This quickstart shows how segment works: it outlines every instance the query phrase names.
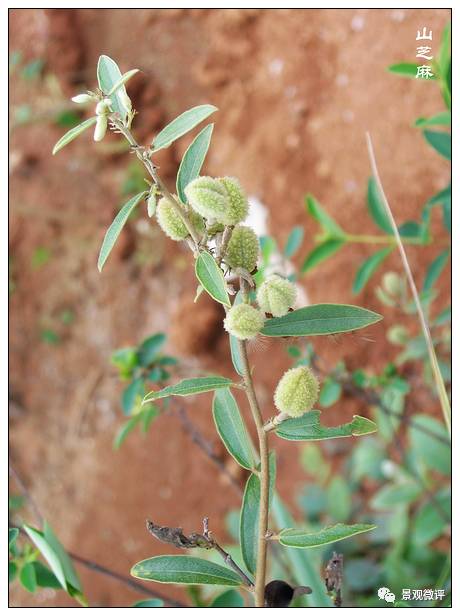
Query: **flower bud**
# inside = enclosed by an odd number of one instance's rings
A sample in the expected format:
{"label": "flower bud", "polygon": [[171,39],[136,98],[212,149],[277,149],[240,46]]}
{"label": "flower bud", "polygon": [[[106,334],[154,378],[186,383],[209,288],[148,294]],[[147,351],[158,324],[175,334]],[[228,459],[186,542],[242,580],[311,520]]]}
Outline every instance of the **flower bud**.
{"label": "flower bud", "polygon": [[[156,214],[159,225],[167,236],[176,241],[181,241],[190,235],[181,217],[169,199],[163,197],[158,202],[156,210]],[[204,230],[204,226],[203,219],[194,213],[190,218],[193,225],[198,231],[203,232]]]}
{"label": "flower bud", "polygon": [[206,219],[225,224],[230,224],[228,213],[230,209],[230,200],[225,186],[217,180],[210,177],[204,176],[197,178],[188,184],[185,190],[185,194],[189,203],[194,210]]}
{"label": "flower bud", "polygon": [[393,296],[397,296],[401,293],[403,286],[403,282],[400,276],[395,272],[390,271],[384,274],[382,281],[383,281],[383,287],[386,292]]}
{"label": "flower bud", "polygon": [[311,410],[318,397],[319,389],[319,384],[317,379],[309,367],[301,366],[287,370],[279,382],[275,392],[274,399],[275,405],[280,412],[294,417],[298,417]]}
{"label": "flower bud", "polygon": [[155,191],[155,189],[152,189],[148,197],[147,202],[147,210],[149,218],[151,218],[155,213],[157,205],[157,195]]}
{"label": "flower bud", "polygon": [[285,315],[288,311],[294,305],[296,297],[296,287],[292,282],[277,275],[271,275],[262,283],[257,293],[257,300],[260,307],[265,313],[270,313],[275,317],[279,317]]}
{"label": "flower bud", "polygon": [[224,327],[226,331],[241,340],[247,340],[255,337],[262,329],[264,322],[264,317],[261,312],[249,304],[241,303],[242,304],[235,305],[229,310],[224,321]]}
{"label": "flower bud", "polygon": [[94,134],[94,141],[98,142],[102,140],[106,134],[108,122],[106,115],[99,115],[97,118]]}
{"label": "flower bud", "polygon": [[236,178],[228,177],[219,178],[219,180],[226,188],[230,205],[228,215],[228,220],[227,224],[235,225],[245,220],[248,214],[249,204],[246,196],[243,191],[239,182]]}
{"label": "flower bud", "polygon": [[234,228],[228,244],[225,256],[225,261],[232,269],[241,268],[251,272],[256,268],[259,251],[259,242],[256,234],[250,227],[239,225]]}
{"label": "flower bud", "polygon": [[409,338],[408,332],[405,326],[399,325],[395,325],[390,328],[387,333],[387,340],[391,343],[397,345],[404,345],[408,342]]}
{"label": "flower bud", "polygon": [[107,115],[110,111],[111,100],[107,98],[98,102],[96,106],[96,115],[100,116],[103,115]]}
{"label": "flower bud", "polygon": [[72,101],[78,104],[86,104],[92,102],[94,99],[94,97],[88,94],[80,94],[71,98]]}

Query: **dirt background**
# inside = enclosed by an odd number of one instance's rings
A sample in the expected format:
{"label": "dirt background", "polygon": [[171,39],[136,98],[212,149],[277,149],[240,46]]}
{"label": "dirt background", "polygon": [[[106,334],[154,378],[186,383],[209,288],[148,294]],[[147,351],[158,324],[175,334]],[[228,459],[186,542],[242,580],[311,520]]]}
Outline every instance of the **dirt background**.
{"label": "dirt background", "polygon": [[[243,9],[21,10],[10,10],[10,51],[21,51],[25,61],[44,59],[46,79],[30,82],[11,76],[10,205],[10,244],[14,290],[10,298],[11,458],[41,510],[68,548],[126,575],[134,562],[165,550],[145,533],[145,517],[191,530],[199,528],[203,516],[208,514],[215,532],[224,539],[223,516],[239,504],[238,494],[192,443],[173,413],[158,420],[145,440],[135,432],[117,453],[112,450],[112,438],[122,419],[119,402],[121,388],[109,363],[110,352],[158,331],[169,332],[168,351],[183,358],[184,374],[211,369],[223,375],[232,375],[225,337],[220,334],[221,315],[205,299],[193,305],[195,282],[188,252],[167,240],[142,216],[128,226],[101,276],[95,267],[100,243],[122,200],[121,188],[126,178],[127,157],[116,154],[112,138],[95,147],[85,135],[54,158],[49,153],[64,130],[50,120],[69,95],[94,86],[97,57],[104,52],[117,60],[123,71],[138,66],[142,71],[129,89],[140,115],[133,124],[136,135],[147,142],[164,123],[189,107],[208,101],[219,108],[205,171],[212,175],[233,175],[268,209],[268,229],[283,244],[293,225],[303,225],[307,235],[297,262],[311,249],[317,228],[303,208],[304,195],[311,191],[349,232],[376,233],[364,209],[369,166],[364,139],[366,129],[372,134],[383,180],[397,220],[418,219],[421,205],[448,182],[449,166],[426,146],[420,133],[411,126],[416,117],[432,115],[443,107],[436,85],[395,77],[385,70],[390,63],[415,60],[415,31],[425,25],[433,30],[435,50],[450,12],[444,9],[276,10]],[[301,279],[309,300],[354,302],[381,311],[371,286],[356,299],[351,293],[353,273],[370,248],[354,245]],[[380,368],[394,355],[384,338],[392,316],[368,332],[373,342],[360,338],[319,341],[318,350],[330,363],[344,357],[351,365]],[[251,349],[258,391],[268,418],[273,389],[288,361],[282,342],[269,342]],[[140,596],[117,583],[78,568],[91,605],[125,606]],[[277,443],[279,490],[290,501],[306,477],[300,468],[295,444]],[[213,428],[207,395],[187,403],[190,414],[232,471],[238,473],[221,450]],[[63,593],[43,592],[33,597],[15,587],[10,604],[17,606],[73,605]],[[159,156],[162,174],[170,183],[189,138]],[[323,413],[326,424],[369,412],[355,401]],[[408,251],[418,283],[437,248]],[[19,127],[14,120],[18,106],[31,104],[38,120]],[[58,331],[61,344],[47,345],[40,333],[48,328]],[[51,256],[41,267],[33,266],[35,251],[44,246]],[[64,310],[76,317],[69,326],[59,320]],[[346,453],[351,444],[341,444],[334,456]],[[180,589],[168,589],[171,595],[184,598]],[[396,255],[389,264],[400,271]]]}

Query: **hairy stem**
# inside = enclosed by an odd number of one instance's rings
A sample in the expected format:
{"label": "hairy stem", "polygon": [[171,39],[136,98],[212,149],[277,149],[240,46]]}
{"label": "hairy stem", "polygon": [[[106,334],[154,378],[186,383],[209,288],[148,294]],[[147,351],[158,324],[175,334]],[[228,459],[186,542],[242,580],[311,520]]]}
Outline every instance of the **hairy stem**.
{"label": "hairy stem", "polygon": [[268,529],[269,499],[269,466],[268,435],[264,429],[264,423],[255,392],[249,365],[246,342],[244,341],[239,341],[239,348],[242,360],[243,368],[243,377],[246,388],[246,394],[257,430],[259,446],[260,466],[260,500],[258,534],[258,548],[255,581],[255,603],[256,607],[264,607],[264,594],[266,574],[267,556],[267,541],[266,537]]}

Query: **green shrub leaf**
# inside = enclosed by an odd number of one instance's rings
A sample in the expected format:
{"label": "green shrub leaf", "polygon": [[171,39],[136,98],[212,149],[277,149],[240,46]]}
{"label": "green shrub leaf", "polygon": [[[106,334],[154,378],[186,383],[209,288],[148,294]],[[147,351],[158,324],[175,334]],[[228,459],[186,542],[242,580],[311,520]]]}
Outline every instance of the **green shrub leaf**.
{"label": "green shrub leaf", "polygon": [[179,166],[176,183],[177,193],[181,201],[185,204],[187,200],[184,192],[187,185],[193,180],[199,176],[205,158],[209,147],[212,135],[214,124],[209,124],[197,135],[186,151]]}
{"label": "green shrub leaf", "polygon": [[64,589],[67,590],[67,585],[63,567],[58,556],[51,545],[47,541],[44,536],[43,533],[31,527],[24,525],[24,529],[27,533],[32,541],[39,550],[48,563],[52,571]]}
{"label": "green shrub leaf", "polygon": [[196,260],[195,269],[196,276],[203,287],[210,296],[217,301],[228,307],[231,306],[227,291],[224,277],[222,271],[210,253],[206,252],[202,252]]}
{"label": "green shrub leaf", "polygon": [[426,140],[440,155],[449,160],[451,160],[451,135],[448,133],[436,131],[432,131],[424,130],[423,134]]}
{"label": "green shrub leaf", "polygon": [[106,55],[100,55],[97,67],[97,76],[100,90],[111,99],[113,111],[119,114],[124,122],[130,110],[126,106],[122,95],[127,95],[125,86],[121,82],[124,77],[115,61]]}
{"label": "green shrub leaf", "polygon": [[230,379],[218,376],[208,376],[206,377],[201,377],[185,379],[174,385],[168,386],[161,390],[157,391],[153,391],[149,393],[144,397],[143,404],[159,399],[174,396],[188,396],[213,391],[220,388],[227,388],[234,384]]}
{"label": "green shrub leaf", "polygon": [[139,422],[141,418],[141,414],[138,413],[132,417],[121,426],[118,431],[114,439],[113,444],[113,449],[118,450],[124,441],[127,437],[132,431]]}
{"label": "green shrub leaf", "polygon": [[397,63],[389,66],[387,69],[389,72],[397,74],[404,77],[415,78],[417,74],[418,64],[414,63],[404,62],[400,62],[402,63]]}
{"label": "green shrub leaf", "polygon": [[422,293],[430,290],[436,282],[443,270],[446,265],[450,255],[450,249],[446,249],[446,250],[440,253],[432,262],[429,267],[423,284]]}
{"label": "green shrub leaf", "polygon": [[370,434],[377,431],[377,425],[372,421],[366,418],[356,415],[351,422],[335,427],[328,427],[320,425],[320,418],[321,412],[317,410],[313,410],[298,418],[288,419],[282,422],[276,430],[277,436],[286,440],[303,441],[313,441],[364,435]]}
{"label": "green shrub leaf", "polygon": [[154,598],[149,599],[141,600],[133,604],[132,607],[141,608],[146,608],[153,607],[155,608],[164,607],[164,602],[160,599]]}
{"label": "green shrub leaf", "polygon": [[373,274],[374,274],[385,259],[392,251],[394,247],[387,247],[375,253],[363,262],[357,271],[352,290],[355,295],[362,291]]}
{"label": "green shrub leaf", "polygon": [[19,572],[19,580],[24,588],[29,592],[34,593],[37,587],[35,571],[33,564],[29,562],[22,567]]}
{"label": "green shrub leaf", "polygon": [[96,117],[92,117],[79,124],[71,129],[61,137],[55,145],[53,149],[52,154],[54,155],[58,152],[64,147],[76,138],[87,129],[92,126],[96,123],[97,119]]}
{"label": "green shrub leaf", "polygon": [[19,535],[19,529],[17,528],[9,528],[8,532],[9,534],[8,540],[9,549],[11,549],[15,544],[16,540]]}
{"label": "green shrub leaf", "polygon": [[260,503],[260,483],[259,479],[256,475],[251,474],[246,484],[240,516],[240,543],[243,560],[248,570],[253,574],[256,568],[258,536],[258,523]]}
{"label": "green shrub leaf", "polygon": [[368,210],[375,224],[388,235],[393,235],[393,229],[384,204],[381,197],[380,192],[375,180],[372,176],[368,181],[367,200]]}
{"label": "green shrub leaf", "polygon": [[98,259],[98,268],[101,273],[103,267],[119,236],[131,213],[139,202],[146,196],[147,192],[144,191],[131,198],[121,209],[110,226],[105,235]]}
{"label": "green shrub leaf", "polygon": [[284,254],[286,258],[291,258],[297,251],[300,247],[304,236],[304,231],[301,226],[297,226],[292,229],[289,235],[284,249]]}
{"label": "green shrub leaf", "polygon": [[308,271],[337,252],[344,244],[346,240],[340,239],[330,238],[319,244],[308,254],[301,267],[301,272],[304,273]]}
{"label": "green shrub leaf", "polygon": [[341,228],[326,212],[316,199],[311,195],[307,195],[306,200],[306,205],[307,211],[321,226],[328,235],[338,238],[346,236],[344,232]]}
{"label": "green shrub leaf", "polygon": [[229,452],[238,463],[243,467],[249,470],[255,468],[255,464],[252,452],[251,442],[237,404],[230,390],[227,388],[215,391],[213,402],[213,415],[217,430],[224,444]]}
{"label": "green shrub leaf", "polygon": [[128,71],[122,75],[122,76],[112,87],[107,93],[107,97],[112,95],[122,86],[136,74],[139,72],[139,69],[133,69],[129,71]]}
{"label": "green shrub leaf", "polygon": [[416,500],[421,494],[421,487],[414,482],[407,481],[402,483],[390,484],[384,486],[372,497],[371,504],[374,509],[381,510],[391,510],[396,506],[410,503]]}
{"label": "green shrub leaf", "polygon": [[140,365],[144,367],[148,367],[154,361],[157,356],[159,351],[164,344],[166,340],[166,336],[162,333],[158,333],[144,340],[138,349],[138,357]]}
{"label": "green shrub leaf", "polygon": [[451,111],[444,111],[434,115],[430,118],[426,118],[420,117],[415,122],[415,126],[419,128],[430,126],[451,126]]}
{"label": "green shrub leaf", "polygon": [[279,536],[279,541],[282,545],[299,548],[309,548],[321,546],[339,541],[361,533],[371,531],[377,527],[371,524],[357,524],[351,525],[341,524],[337,524],[318,531],[310,532],[304,530],[286,529],[282,531]]}
{"label": "green shrub leaf", "polygon": [[235,590],[231,589],[226,591],[215,598],[209,606],[211,608],[244,608],[244,600],[242,596]]}
{"label": "green shrub leaf", "polygon": [[37,560],[33,562],[33,565],[35,570],[36,582],[38,586],[48,588],[61,589],[61,585],[59,581],[49,568],[47,567],[41,562]]}
{"label": "green shrub leaf", "polygon": [[[420,414],[413,416],[414,425],[409,428],[409,436],[414,458],[428,468],[439,472],[445,475],[449,475],[451,468],[451,452],[448,444],[449,438],[446,428],[439,421],[432,417]],[[424,432],[417,428],[417,424],[443,439],[443,442],[430,434]]]}
{"label": "green shrub leaf", "polygon": [[324,407],[329,407],[336,403],[340,398],[342,390],[342,387],[340,383],[329,377],[327,377],[322,384],[321,387],[319,399],[319,404]]}
{"label": "green shrub leaf", "polygon": [[176,140],[191,130],[218,109],[214,105],[205,104],[190,109],[181,114],[160,131],[153,141],[152,144],[154,152],[167,147]]}
{"label": "green shrub leaf", "polygon": [[351,331],[359,329],[375,323],[382,319],[381,315],[366,309],[351,305],[341,304],[316,304],[293,311],[282,317],[267,319],[261,333],[266,336],[272,337],[325,335]]}
{"label": "green shrub leaf", "polygon": [[183,584],[238,586],[242,583],[240,577],[234,572],[227,568],[200,558],[178,555],[176,556],[160,556],[147,559],[136,564],[131,570],[131,575],[136,578],[164,583]]}
{"label": "green shrub leaf", "polygon": [[[447,525],[446,520],[450,520],[450,515],[451,499],[449,490],[444,490],[433,496],[437,503],[437,507],[430,501],[422,505],[415,515],[414,519],[413,536],[414,543],[418,545],[425,545],[438,538],[444,531]],[[444,512],[444,518],[440,513]]]}

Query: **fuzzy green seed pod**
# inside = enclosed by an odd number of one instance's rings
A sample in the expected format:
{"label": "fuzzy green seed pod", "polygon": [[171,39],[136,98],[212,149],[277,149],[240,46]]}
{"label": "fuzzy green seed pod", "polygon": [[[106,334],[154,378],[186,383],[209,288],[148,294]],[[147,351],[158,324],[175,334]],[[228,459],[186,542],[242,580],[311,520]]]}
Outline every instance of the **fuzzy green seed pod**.
{"label": "fuzzy green seed pod", "polygon": [[275,405],[279,411],[293,417],[298,417],[311,410],[313,406],[318,398],[319,388],[318,380],[309,367],[301,366],[289,370],[285,373],[279,382],[275,392],[274,399]]}
{"label": "fuzzy green seed pod", "polygon": [[184,191],[188,201],[193,209],[202,216],[208,220],[225,224],[231,224],[228,215],[230,208],[230,200],[225,186],[219,181],[210,177],[204,176],[197,178],[188,184]]}
{"label": "fuzzy green seed pod", "polygon": [[257,293],[257,300],[260,307],[265,313],[270,313],[275,317],[279,317],[287,314],[288,310],[293,307],[297,294],[295,285],[292,282],[277,275],[271,275],[262,283]]}
{"label": "fuzzy green seed pod", "polygon": [[[158,202],[156,210],[156,214],[159,225],[167,236],[176,241],[181,241],[190,235],[182,219],[168,198],[163,197]],[[204,223],[202,218],[194,213],[190,218],[192,223],[197,231],[202,232],[204,231]]]}
{"label": "fuzzy green seed pod", "polygon": [[98,115],[95,127],[94,136],[94,141],[97,142],[101,141],[104,137],[106,133],[107,129],[108,121],[106,115]]}
{"label": "fuzzy green seed pod", "polygon": [[241,303],[242,304],[235,305],[229,310],[224,321],[224,327],[226,331],[241,340],[246,340],[254,338],[262,329],[264,322],[264,317],[261,312],[249,304]]}
{"label": "fuzzy green seed pod", "polygon": [[247,198],[239,182],[236,178],[228,177],[223,177],[218,179],[226,188],[229,199],[229,203],[228,220],[227,224],[235,225],[244,221],[248,215],[249,205]]}
{"label": "fuzzy green seed pod", "polygon": [[384,290],[391,295],[397,296],[401,293],[403,286],[403,282],[400,276],[395,272],[390,271],[384,274],[382,281]]}
{"label": "fuzzy green seed pod", "polygon": [[238,225],[233,230],[227,248],[225,256],[225,261],[232,269],[241,268],[251,272],[256,268],[259,252],[259,242],[256,234],[251,228],[243,225]]}
{"label": "fuzzy green seed pod", "polygon": [[210,238],[218,233],[222,233],[224,231],[225,227],[222,223],[219,223],[215,222],[207,226],[207,233]]}

